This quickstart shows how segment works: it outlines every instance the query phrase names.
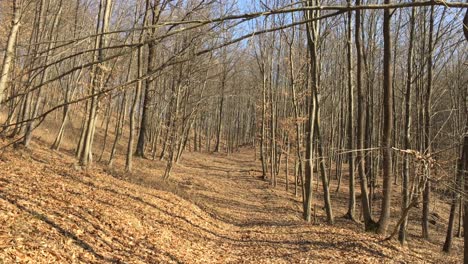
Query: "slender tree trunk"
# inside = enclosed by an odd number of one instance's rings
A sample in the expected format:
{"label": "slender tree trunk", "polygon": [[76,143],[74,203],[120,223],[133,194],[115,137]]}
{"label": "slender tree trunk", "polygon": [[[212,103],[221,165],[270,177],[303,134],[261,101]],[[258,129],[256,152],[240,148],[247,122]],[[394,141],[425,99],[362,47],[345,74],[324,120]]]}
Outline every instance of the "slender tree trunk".
{"label": "slender tree trunk", "polygon": [[[425,97],[424,112],[424,132],[425,136],[424,141],[424,150],[426,154],[431,154],[431,118],[430,114],[431,102],[431,97],[433,77],[433,46],[434,12],[434,6],[431,6],[430,9],[429,33],[428,52],[428,71],[426,93]],[[424,239],[429,239],[429,221],[428,221],[430,210],[430,202],[431,182],[430,175],[431,171],[428,167],[426,176],[427,178],[426,185],[424,189],[423,198],[423,205],[422,228],[422,235]]]}
{"label": "slender tree trunk", "polygon": [[[381,213],[380,215],[378,232],[382,235],[386,233],[390,218],[390,209],[392,193],[392,147],[393,117],[393,98],[392,75],[391,62],[392,58],[391,53],[391,17],[392,9],[384,9],[383,30],[384,39],[383,72],[383,129],[381,142],[382,154],[383,190],[383,195]],[[391,0],[385,0],[383,4],[390,4]]]}
{"label": "slender tree trunk", "polygon": [[263,76],[262,80],[262,118],[261,129],[260,150],[260,156],[262,164],[262,177],[265,181],[266,180],[267,174],[267,162],[266,160],[267,158],[265,154],[265,141],[266,127],[265,129],[266,123],[266,76],[265,69],[267,67],[262,67],[264,68],[262,72]]}
{"label": "slender tree trunk", "polygon": [[288,193],[289,189],[289,161],[290,149],[290,145],[289,136],[287,136],[286,139],[287,153],[286,151],[285,162],[286,162],[285,167],[285,172],[286,190]]}
{"label": "slender tree trunk", "polygon": [[[151,86],[153,82],[153,78],[151,77],[145,79],[144,94],[142,109],[142,114],[139,134],[136,147],[135,156],[143,158],[145,155],[144,151],[145,151],[146,138],[148,131],[148,127],[150,124],[150,105],[152,102],[152,97],[153,91]],[[151,74],[154,72],[156,65],[155,61],[156,53],[156,44],[154,40],[148,42],[148,51],[146,69],[146,74]],[[153,26],[150,31],[150,37],[154,36],[156,31],[155,27],[154,27],[158,20],[157,18],[158,16],[159,1],[155,0],[151,5],[150,0],[146,0],[146,12],[151,11],[152,19],[152,24]]]}
{"label": "slender tree trunk", "polygon": [[[349,190],[348,209],[347,213],[345,217],[354,220],[355,216],[355,175],[354,177],[355,165],[354,152],[355,148],[354,143],[354,125],[354,97],[353,72],[352,43],[352,27],[351,29],[352,12],[349,10],[347,18],[347,60],[348,92],[348,109],[347,140],[348,157],[349,175]],[[348,6],[351,6],[351,0],[347,0]]]}
{"label": "slender tree trunk", "polygon": [[[55,15],[50,32],[49,42],[47,49],[48,50],[45,56],[44,65],[48,65],[49,59],[51,55],[52,51],[55,46],[56,34],[56,30],[58,26],[62,12],[62,1],[60,1],[58,5],[58,9]],[[35,120],[32,120],[27,123],[26,130],[24,138],[23,143],[25,147],[29,147],[35,127]],[[43,100],[43,90],[42,88],[37,92],[37,97],[34,108],[32,113],[31,118],[35,118],[39,112],[39,107]],[[45,68],[42,73],[40,79],[40,84],[44,83],[44,81],[48,79],[48,72],[49,74],[48,68]]]}
{"label": "slender tree trunk", "polygon": [[9,78],[10,69],[14,62],[13,61],[15,56],[16,44],[17,38],[21,24],[22,10],[22,0],[12,0],[13,6],[13,18],[11,23],[11,27],[6,46],[6,48],[2,65],[2,69],[0,77],[0,102],[3,102],[5,90],[6,90]]}
{"label": "slender tree trunk", "polygon": [[[135,124],[136,122],[135,117],[138,101],[139,97],[140,98],[142,82],[138,81],[135,88],[134,98],[133,98],[130,111],[129,120],[129,137],[127,147],[127,149],[125,171],[131,172],[133,168],[133,148],[135,132],[136,129]],[[137,62],[138,72],[138,76],[141,76],[141,52],[142,54],[141,48],[139,48],[137,57],[138,63]]]}
{"label": "slender tree trunk", "polygon": [[[415,22],[415,10],[413,7],[411,11],[410,24],[410,29],[409,44],[407,58],[407,75],[406,84],[405,99],[404,132],[403,149],[411,149],[411,99],[413,71],[413,45]],[[402,179],[403,183],[402,190],[402,212],[410,205],[409,192],[410,163],[410,158],[409,154],[405,153],[403,160],[403,172]],[[408,220],[407,215],[403,220],[399,230],[399,240],[401,244],[404,244],[406,240],[406,232]]]}
{"label": "slender tree trunk", "polygon": [[292,98],[294,117],[295,122],[296,142],[296,158],[295,181],[295,195],[297,195],[297,190],[299,181],[303,178],[303,161],[301,151],[302,144],[301,135],[301,127],[299,115],[300,115],[299,110],[298,102],[296,92],[296,87],[294,75],[295,70],[292,50],[292,46],[294,38],[294,33],[290,45],[289,57],[290,67],[290,82]]}
{"label": "slender tree trunk", "polygon": [[[458,220],[457,233],[457,237],[461,238],[463,235],[462,231],[463,223],[463,218],[464,212],[463,208],[464,206],[463,200],[464,202],[464,200],[460,195],[458,205],[459,205],[458,212]],[[460,187],[462,188],[464,183],[462,178],[462,182]]]}
{"label": "slender tree trunk", "polygon": [[[465,198],[468,191],[468,115],[465,127],[465,132],[463,150],[463,159],[462,159],[464,170],[464,188]],[[464,232],[464,262],[466,263],[468,259],[468,250],[466,250],[468,247],[468,213],[468,202],[465,201],[464,206],[464,222],[463,226]],[[468,25],[468,11],[465,17],[465,26]],[[465,33],[466,36],[468,41],[468,34],[466,30]]]}
{"label": "slender tree trunk", "polygon": [[[105,112],[103,120],[104,123],[104,120],[106,124],[105,126],[104,135],[103,144],[102,148],[101,153],[98,160],[100,162],[101,160],[107,145],[107,140],[109,133],[108,134],[110,123],[112,118],[112,114],[110,113],[113,113],[112,108],[112,97],[110,94],[109,98],[108,105]],[[101,126],[103,125],[102,123]]]}
{"label": "slender tree trunk", "polygon": [[109,168],[113,168],[113,162],[114,162],[118,144],[121,138],[124,125],[126,117],[127,101],[127,94],[128,93],[124,92],[121,105],[121,108],[119,112],[119,116],[117,121],[116,124],[115,132],[115,136],[111,150],[109,159],[108,164],[107,164]]}
{"label": "slender tree trunk", "polygon": [[460,157],[457,162],[457,168],[456,172],[455,179],[454,191],[452,195],[452,200],[450,210],[449,221],[448,221],[446,237],[443,247],[443,252],[450,252],[452,246],[453,236],[454,225],[455,221],[456,211],[460,197],[461,185],[461,178],[464,172],[463,155],[463,150],[462,148]]}
{"label": "slender tree trunk", "polygon": [[[136,114],[138,102],[141,96],[141,91],[143,83],[142,80],[140,80],[143,75],[143,64],[142,66],[143,58],[143,47],[139,47],[137,51],[137,76],[138,80],[136,84],[135,90],[134,97],[132,101],[129,116],[129,137],[127,147],[126,159],[125,170],[127,172],[131,172],[133,168],[133,154],[134,141],[136,126]],[[145,7],[145,11],[142,24],[144,26],[146,26],[149,13],[148,4],[147,0]],[[140,43],[145,40],[145,31],[141,31],[139,38]]]}
{"label": "slender tree trunk", "polygon": [[[91,98],[89,115],[87,123],[85,128],[86,130],[84,137],[83,148],[79,160],[80,165],[87,168],[92,160],[92,147],[97,117],[99,98],[99,96],[92,96]],[[91,93],[94,94],[102,90],[104,84],[105,74],[103,67],[103,47],[107,47],[107,35],[103,34],[97,37],[96,44],[98,51],[97,58],[100,63],[93,68],[92,87]],[[96,31],[104,33],[108,31],[111,13],[112,0],[101,0],[100,9],[100,14],[102,11],[102,23],[97,24],[102,24],[100,29]]]}
{"label": "slender tree trunk", "polygon": [[328,179],[327,172],[325,164],[324,152],[322,138],[320,128],[319,107],[320,103],[318,97],[317,91],[315,91],[315,100],[314,104],[317,104],[316,111],[317,111],[315,121],[315,126],[317,141],[317,151],[320,159],[319,164],[322,181],[323,193],[324,203],[327,216],[327,222],[330,224],[334,224],[334,218],[332,208],[329,188],[328,183]]}
{"label": "slender tree trunk", "polygon": [[[318,105],[314,101],[314,93],[318,84],[318,62],[317,49],[318,27],[317,22],[311,22],[306,24],[307,40],[309,50],[310,62],[310,68],[309,68],[311,80],[310,84],[309,107],[309,112],[306,130],[306,155],[305,178],[305,190],[304,213],[304,218],[307,222],[311,221],[312,206],[313,178],[314,164],[313,160],[314,142],[314,130],[315,126],[317,109]],[[305,11],[306,18],[310,20],[310,19],[318,16],[317,11]],[[307,6],[314,6],[318,5],[317,0],[307,0]]]}
{"label": "slender tree trunk", "polygon": [[[361,13],[358,9],[356,12],[355,25],[355,38],[357,70],[356,75],[356,85],[358,97],[357,104],[357,155],[356,155],[361,191],[361,205],[364,219],[365,229],[369,231],[375,228],[375,224],[372,218],[369,199],[367,176],[365,170],[365,151],[363,150],[365,147],[365,112],[364,114],[365,106],[365,96],[362,85],[362,59],[361,36],[360,29],[361,31]],[[361,4],[360,0],[356,0],[356,4],[357,6]]]}
{"label": "slender tree trunk", "polygon": [[221,94],[219,106],[218,119],[217,132],[216,139],[215,152],[220,152],[221,145],[221,139],[223,120],[224,100],[224,96],[225,82],[224,75],[223,78],[221,86]]}

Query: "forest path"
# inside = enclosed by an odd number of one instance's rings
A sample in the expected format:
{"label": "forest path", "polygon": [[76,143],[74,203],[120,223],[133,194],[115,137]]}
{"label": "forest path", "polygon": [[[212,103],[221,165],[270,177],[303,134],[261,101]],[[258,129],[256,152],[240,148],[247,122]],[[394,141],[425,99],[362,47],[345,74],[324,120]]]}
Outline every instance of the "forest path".
{"label": "forest path", "polygon": [[[98,164],[90,171],[81,171],[74,169],[75,159],[72,155],[52,151],[45,146],[35,145],[33,149],[7,152],[0,156],[0,263],[30,262],[35,263],[396,263],[423,263],[424,255],[396,246],[396,242],[383,242],[381,237],[362,232],[357,224],[338,218],[335,226],[323,225],[324,211],[317,209],[317,224],[308,224],[301,220],[300,198],[284,190],[284,182],[280,179],[277,189],[270,187],[268,183],[260,178],[259,162],[254,161],[252,151],[247,150],[228,156],[223,154],[187,153],[174,170],[171,180],[166,183],[159,181],[164,169],[164,161],[135,160],[136,171],[132,174],[125,174],[118,169],[123,166],[121,160],[114,165],[117,169],[111,170]],[[343,209],[338,204],[334,208],[339,216]],[[316,193],[314,200],[320,205],[320,194]]]}
{"label": "forest path", "polygon": [[[231,227],[219,241],[225,247],[228,259],[238,259],[244,262],[267,263],[335,263],[339,262],[352,263],[379,263],[383,260],[389,263],[398,262],[392,251],[397,249],[388,243],[382,243],[381,238],[360,232],[356,224],[339,218],[336,226],[329,226],[324,223],[326,213],[321,208],[321,197],[320,192],[314,192],[314,201],[317,205],[317,224],[307,224],[302,219],[301,197],[294,197],[294,176],[290,175],[290,191],[285,190],[284,170],[278,177],[278,186],[274,188],[266,181],[261,178],[261,165],[259,161],[255,161],[253,150],[245,149],[240,152],[228,155],[221,153],[193,153],[187,154],[177,167],[172,179],[189,195],[190,199],[207,212],[215,219],[227,224]],[[339,215],[345,213],[340,211],[334,211]]]}
{"label": "forest path", "polygon": [[183,181],[179,184],[207,209],[221,220],[240,227],[266,226],[279,226],[295,224],[300,221],[299,200],[291,192],[282,191],[285,187],[283,178],[279,180],[280,184],[275,191],[268,182],[261,178],[259,162],[255,162],[252,151],[246,151],[229,155],[219,154],[213,154],[207,157],[203,154],[199,157],[184,161],[179,170],[192,172],[182,177]]}

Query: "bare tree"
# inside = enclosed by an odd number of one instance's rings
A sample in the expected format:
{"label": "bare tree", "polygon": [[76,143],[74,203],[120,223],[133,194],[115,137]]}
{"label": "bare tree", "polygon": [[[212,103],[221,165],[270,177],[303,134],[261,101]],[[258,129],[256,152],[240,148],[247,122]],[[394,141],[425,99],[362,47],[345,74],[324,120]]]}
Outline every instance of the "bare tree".
{"label": "bare tree", "polygon": [[4,98],[4,93],[8,83],[10,74],[10,70],[13,63],[13,59],[15,55],[15,48],[17,40],[17,36],[19,32],[21,24],[22,12],[22,0],[12,0],[13,16],[11,23],[11,27],[9,35],[2,65],[2,69],[0,79],[0,102],[2,102]]}
{"label": "bare tree", "polygon": [[[390,218],[390,209],[392,193],[392,183],[391,179],[392,175],[392,149],[393,117],[393,94],[391,60],[392,60],[391,49],[392,51],[391,42],[391,31],[390,27],[391,21],[391,9],[384,9],[383,28],[384,43],[383,54],[383,93],[382,97],[383,103],[383,119],[382,144],[381,142],[382,154],[383,190],[383,197],[378,232],[384,234],[385,234],[387,229]],[[390,4],[390,0],[385,0],[384,4]]]}
{"label": "bare tree", "polygon": [[[411,98],[413,78],[413,47],[415,24],[415,11],[414,7],[411,11],[410,22],[409,42],[407,58],[407,73],[406,80],[405,103],[405,113],[404,120],[405,118],[404,131],[404,140],[403,149],[411,149]],[[409,192],[410,162],[410,158],[409,154],[405,154],[403,162],[403,172],[402,179],[403,183],[402,196],[402,211],[403,213],[410,204]],[[401,244],[404,244],[406,240],[406,233],[408,218],[404,216],[404,219],[400,227],[399,234],[399,240]]]}

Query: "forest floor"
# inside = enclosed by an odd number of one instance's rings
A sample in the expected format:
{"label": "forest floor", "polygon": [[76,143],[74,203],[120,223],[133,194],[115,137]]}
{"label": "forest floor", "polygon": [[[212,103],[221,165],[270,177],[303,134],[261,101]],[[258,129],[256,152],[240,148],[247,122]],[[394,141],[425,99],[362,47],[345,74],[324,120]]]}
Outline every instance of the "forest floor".
{"label": "forest floor", "polygon": [[[283,179],[275,189],[259,177],[260,164],[254,160],[253,151],[248,149],[231,155],[221,154],[186,153],[169,181],[161,181],[165,162],[135,159],[135,173],[122,174],[123,156],[117,160],[113,170],[98,162],[88,171],[77,170],[72,151],[63,150],[59,152],[50,150],[42,139],[37,139],[30,149],[8,149],[0,154],[0,263],[262,263],[462,263],[463,241],[455,237],[453,253],[447,254],[441,253],[448,207],[439,202],[434,208],[441,217],[440,224],[431,227],[431,241],[421,241],[418,221],[412,219],[408,246],[401,246],[395,241],[383,241],[384,237],[363,232],[362,224],[343,219],[346,209],[347,188],[331,194],[336,221],[334,226],[325,225],[320,191],[315,192],[316,222],[308,225],[301,218],[301,202],[292,189],[286,192]],[[392,226],[397,219],[399,208],[396,204]]]}

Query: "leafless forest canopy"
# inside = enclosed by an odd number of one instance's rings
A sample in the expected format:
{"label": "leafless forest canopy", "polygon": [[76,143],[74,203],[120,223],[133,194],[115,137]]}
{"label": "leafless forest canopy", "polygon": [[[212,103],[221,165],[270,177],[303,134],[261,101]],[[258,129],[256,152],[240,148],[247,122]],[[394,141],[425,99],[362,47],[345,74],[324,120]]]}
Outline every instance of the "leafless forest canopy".
{"label": "leafless forest canopy", "polygon": [[[362,223],[362,231],[374,232],[405,244],[408,238],[408,225],[416,225],[420,233],[417,239],[430,240],[434,221],[444,222],[442,251],[450,252],[455,237],[466,237],[466,201],[468,158],[468,3],[460,1],[420,0],[165,0],[1,0],[0,5],[0,147],[2,152],[16,151],[44,144],[58,152],[72,153],[76,160],[75,170],[92,170],[98,163],[131,174],[135,169],[135,162],[142,159],[165,162],[163,173],[155,176],[171,182],[173,172],[186,155],[201,153],[225,153],[229,155],[249,150],[259,165],[256,174],[272,188],[284,188],[292,195],[300,198],[304,223],[313,222],[317,204],[326,213],[323,222],[333,225],[342,216],[335,213],[335,203],[345,203],[347,220]],[[447,215],[434,220],[435,201],[448,205]],[[346,199],[338,201],[333,196],[341,187],[346,190]],[[53,138],[51,142],[43,141],[38,134],[39,130]],[[416,213],[417,221],[408,220]]]}

